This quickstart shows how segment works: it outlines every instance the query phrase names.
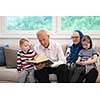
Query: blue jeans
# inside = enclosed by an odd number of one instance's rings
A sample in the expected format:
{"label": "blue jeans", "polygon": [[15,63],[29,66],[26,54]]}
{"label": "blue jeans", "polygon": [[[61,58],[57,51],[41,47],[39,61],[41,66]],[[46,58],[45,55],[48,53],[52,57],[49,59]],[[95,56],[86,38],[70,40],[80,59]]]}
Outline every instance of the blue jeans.
{"label": "blue jeans", "polygon": [[20,74],[19,79],[19,83],[27,83],[25,82],[34,83],[35,82],[34,75],[34,69],[30,69],[28,70],[23,70]]}

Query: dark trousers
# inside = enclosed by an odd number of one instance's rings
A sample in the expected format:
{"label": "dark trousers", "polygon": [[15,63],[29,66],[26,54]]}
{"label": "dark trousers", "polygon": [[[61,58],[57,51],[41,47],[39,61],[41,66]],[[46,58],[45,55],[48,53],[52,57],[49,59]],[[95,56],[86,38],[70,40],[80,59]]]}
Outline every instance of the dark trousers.
{"label": "dark trousers", "polygon": [[56,74],[57,76],[57,82],[62,83],[68,83],[69,82],[68,79],[68,72],[69,74],[68,67],[65,65],[67,64],[62,64],[57,67],[56,68],[46,67],[40,70],[35,70],[34,74],[36,79],[39,81],[37,82],[44,83],[50,83],[49,76],[49,74]]}
{"label": "dark trousers", "polygon": [[75,83],[75,82],[80,83],[84,81],[82,80],[86,80],[83,82],[88,83],[92,83],[96,82],[96,80],[98,76],[98,72],[96,68],[91,69],[86,75],[85,70],[85,66],[76,65],[76,67],[74,69],[70,70],[69,74],[70,76],[70,82]]}
{"label": "dark trousers", "polygon": [[96,68],[94,68],[90,70],[85,76],[86,78],[85,83],[92,83],[96,82],[96,80],[98,76],[98,72]]}
{"label": "dark trousers", "polygon": [[76,66],[75,71],[74,69],[73,76],[71,78],[70,82],[73,83],[78,82],[82,82],[84,78],[85,72],[85,66]]}

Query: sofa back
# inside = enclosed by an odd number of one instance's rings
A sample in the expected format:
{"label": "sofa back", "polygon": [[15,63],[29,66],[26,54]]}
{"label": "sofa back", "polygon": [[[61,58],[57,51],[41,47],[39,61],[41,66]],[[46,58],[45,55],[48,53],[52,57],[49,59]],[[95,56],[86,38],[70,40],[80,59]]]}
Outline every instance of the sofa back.
{"label": "sofa back", "polygon": [[[17,49],[11,48],[5,48],[4,51],[5,53],[6,65],[7,68],[13,68],[11,67],[16,68],[16,61]],[[67,51],[68,45],[66,44],[62,44],[61,47],[62,45],[62,49],[65,55],[66,49]],[[100,54],[100,47],[96,47],[97,50]],[[32,44],[31,49],[33,49],[34,45],[33,46]]]}

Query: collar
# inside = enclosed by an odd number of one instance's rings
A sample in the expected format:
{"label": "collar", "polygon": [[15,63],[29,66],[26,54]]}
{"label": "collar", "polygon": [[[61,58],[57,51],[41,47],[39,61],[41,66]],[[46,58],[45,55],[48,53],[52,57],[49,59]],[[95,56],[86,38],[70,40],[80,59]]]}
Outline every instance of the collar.
{"label": "collar", "polygon": [[52,43],[51,40],[48,48],[43,47],[40,43],[40,45],[43,50],[50,50],[51,48]]}
{"label": "collar", "polygon": [[28,54],[30,50],[30,48],[26,53],[22,50],[21,50],[23,54]]}

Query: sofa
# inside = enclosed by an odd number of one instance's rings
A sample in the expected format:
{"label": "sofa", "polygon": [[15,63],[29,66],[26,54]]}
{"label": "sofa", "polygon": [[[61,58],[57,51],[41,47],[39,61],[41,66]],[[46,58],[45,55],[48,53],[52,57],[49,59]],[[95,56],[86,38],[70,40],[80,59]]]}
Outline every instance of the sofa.
{"label": "sofa", "polygon": [[[18,83],[19,74],[16,69],[16,56],[17,50],[18,49],[14,48],[6,47],[8,48],[4,48],[5,62],[7,63],[4,65],[0,65],[0,83]],[[50,76],[49,77],[52,82],[56,82],[57,77],[56,76],[55,74],[50,74]],[[65,44],[63,44],[62,47],[64,54],[65,52],[66,51],[68,46]],[[99,64],[100,61],[98,61],[97,66],[98,72],[100,72],[100,63]],[[96,82],[100,82],[100,73],[99,74]],[[100,47],[96,47],[96,48],[98,51],[99,53],[100,51]]]}

